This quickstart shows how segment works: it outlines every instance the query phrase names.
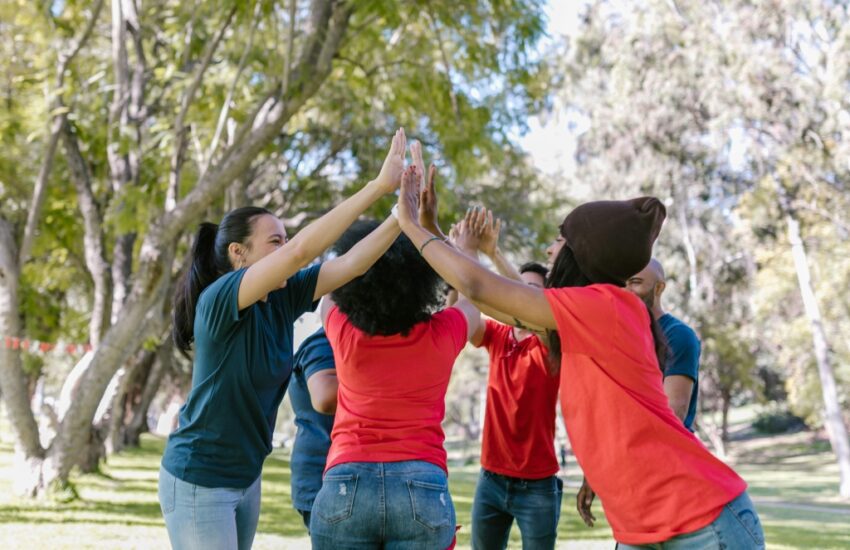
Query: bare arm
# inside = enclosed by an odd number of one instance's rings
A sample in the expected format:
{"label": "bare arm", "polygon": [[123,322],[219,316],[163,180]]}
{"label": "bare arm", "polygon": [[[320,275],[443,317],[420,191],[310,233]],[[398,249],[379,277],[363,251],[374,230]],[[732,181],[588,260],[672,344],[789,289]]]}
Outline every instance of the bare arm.
{"label": "bare arm", "polygon": [[495,274],[443,242],[434,241],[421,248],[433,235],[422,228],[418,222],[418,196],[415,180],[406,174],[402,178],[402,190],[399,197],[399,222],[402,229],[416,246],[422,250],[424,258],[448,283],[473,302],[478,302],[517,318],[523,317],[534,325],[550,329],[557,329],[554,317],[542,290],[525,284],[510,280]]}
{"label": "bare arm", "polygon": [[364,274],[385,253],[400,234],[400,229],[394,216],[389,216],[382,224],[350,249],[346,254],[323,263],[320,269],[314,295],[314,300],[342,286],[355,278]]}
{"label": "bare arm", "polygon": [[[238,306],[240,310],[249,306],[281,286],[281,284],[314,259],[333,243],[357,218],[363,212],[380,197],[396,189],[403,169],[406,143],[403,129],[399,129],[393,138],[391,147],[378,178],[370,182],[359,191],[329,212],[303,229],[292,239],[275,251],[252,265],[247,269],[240,284],[238,299]],[[320,273],[318,286],[322,286]]]}
{"label": "bare arm", "polygon": [[335,414],[337,403],[338,379],[336,373],[336,369],[328,369],[317,372],[309,377],[307,381],[308,390],[310,394],[312,407],[318,412],[322,414],[331,415]]}
{"label": "bare arm", "polygon": [[513,317],[500,311],[494,309],[480,302],[473,302],[483,314],[501,323],[521,329],[534,332],[539,335],[544,335],[546,330],[546,329],[536,325],[524,319]]}
{"label": "bare arm", "polygon": [[690,377],[682,375],[669,375],[664,378],[664,391],[667,396],[669,404],[674,413],[680,420],[684,421],[687,415],[694,382]]}
{"label": "bare arm", "polygon": [[487,255],[493,263],[499,273],[503,276],[514,280],[521,281],[521,277],[519,272],[513,264],[505,258],[500,249],[497,247],[492,255]]}

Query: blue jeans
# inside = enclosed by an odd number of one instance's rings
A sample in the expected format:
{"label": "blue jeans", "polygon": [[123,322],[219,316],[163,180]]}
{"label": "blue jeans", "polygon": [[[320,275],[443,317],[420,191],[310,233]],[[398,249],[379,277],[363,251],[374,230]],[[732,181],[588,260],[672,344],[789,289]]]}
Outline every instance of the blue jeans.
{"label": "blue jeans", "polygon": [[746,491],[726,505],[718,518],[706,527],[693,532],[677,536],[660,543],[644,545],[635,545],[618,544],[617,548],[621,550],[637,549],[672,550],[763,550],[765,546],[764,534],[758,515]]}
{"label": "blue jeans", "polygon": [[477,485],[472,508],[472,547],[476,550],[490,550],[506,548],[513,521],[516,519],[521,534],[523,550],[551,549],[555,547],[562,498],[563,482],[555,476],[538,480],[527,480],[503,476],[482,468]]}
{"label": "blue jeans", "polygon": [[160,468],[158,493],[162,512],[164,516],[171,544],[175,550],[211,550],[250,549],[257,527],[260,509],[261,482],[259,478],[246,489],[224,488],[209,488],[186,482],[177,478],[164,469]]}
{"label": "blue jeans", "polygon": [[336,465],[325,473],[322,486],[315,499],[311,515],[310,531],[313,550],[346,550],[382,548],[386,550],[445,549],[451,544],[455,531],[455,511],[449,491],[445,471],[433,464],[421,461],[405,461],[388,463],[348,463]]}

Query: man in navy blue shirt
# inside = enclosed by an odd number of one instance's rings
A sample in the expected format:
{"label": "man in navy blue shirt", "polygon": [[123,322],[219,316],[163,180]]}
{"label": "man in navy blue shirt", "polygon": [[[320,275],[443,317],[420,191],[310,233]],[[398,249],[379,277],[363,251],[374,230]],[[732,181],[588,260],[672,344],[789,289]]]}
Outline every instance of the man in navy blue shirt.
{"label": "man in navy blue shirt", "polygon": [[627,288],[643,299],[649,306],[665,335],[669,348],[668,359],[664,369],[664,388],[671,408],[689,430],[693,431],[693,423],[695,418],[698,395],[698,374],[700,350],[700,342],[695,333],[690,327],[664,310],[661,303],[661,297],[666,287],[665,274],[662,266],[656,259],[652,259],[647,267],[627,281]]}
{"label": "man in navy blue shirt", "polygon": [[289,393],[294,412],[297,430],[291,458],[291,484],[293,504],[302,517],[309,532],[310,513],[315,497],[322,485],[322,477],[331,440],[330,435],[333,426],[338,386],[333,353],[323,329],[319,329],[302,343],[294,359],[292,379],[289,388]]}

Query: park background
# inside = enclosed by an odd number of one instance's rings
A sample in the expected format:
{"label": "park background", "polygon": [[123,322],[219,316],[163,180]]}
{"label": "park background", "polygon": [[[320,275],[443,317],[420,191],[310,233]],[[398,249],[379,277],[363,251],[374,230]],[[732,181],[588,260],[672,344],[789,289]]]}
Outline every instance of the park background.
{"label": "park background", "polygon": [[[502,246],[516,262],[539,258],[569,208],[585,200],[653,194],[665,201],[669,217],[655,250],[669,274],[665,305],[697,330],[703,345],[698,435],[749,481],[772,548],[843,548],[850,546],[850,395],[850,15],[846,1],[706,1],[348,1],[0,0],[0,401],[0,544],[13,548],[148,548],[168,545],[156,498],[156,476],[164,439],[188,390],[192,364],[176,352],[169,336],[170,299],[198,221],[216,221],[231,207],[254,203],[276,212],[292,234],[377,174],[395,127],[403,126],[440,168],[441,222],[445,228],[469,205],[484,204],[507,222]],[[452,377],[445,424],[462,545],[469,542],[469,510],[474,487],[487,358],[467,349]],[[266,462],[258,547],[304,547],[303,530],[289,500],[287,452],[295,429],[284,402],[275,439],[278,448]],[[580,470],[569,460],[559,539],[569,548],[612,547],[606,524],[584,528],[573,509]],[[387,197],[369,214],[382,218],[393,201]],[[315,322],[306,318],[299,326],[302,336]]]}

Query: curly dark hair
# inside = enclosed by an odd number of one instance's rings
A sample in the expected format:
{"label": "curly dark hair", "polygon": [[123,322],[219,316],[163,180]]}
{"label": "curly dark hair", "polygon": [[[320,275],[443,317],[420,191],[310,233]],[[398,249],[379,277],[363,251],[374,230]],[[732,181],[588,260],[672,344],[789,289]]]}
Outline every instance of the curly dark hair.
{"label": "curly dark hair", "polygon": [[[442,305],[441,286],[442,280],[419,253],[411,241],[402,233],[384,255],[364,274],[332,292],[331,296],[339,308],[357,328],[368,334],[385,336],[399,334],[405,337],[416,324],[427,320]],[[360,220],[353,224],[334,245],[333,250],[338,255],[345,254],[356,244],[379,226],[379,222],[372,220]]]}

